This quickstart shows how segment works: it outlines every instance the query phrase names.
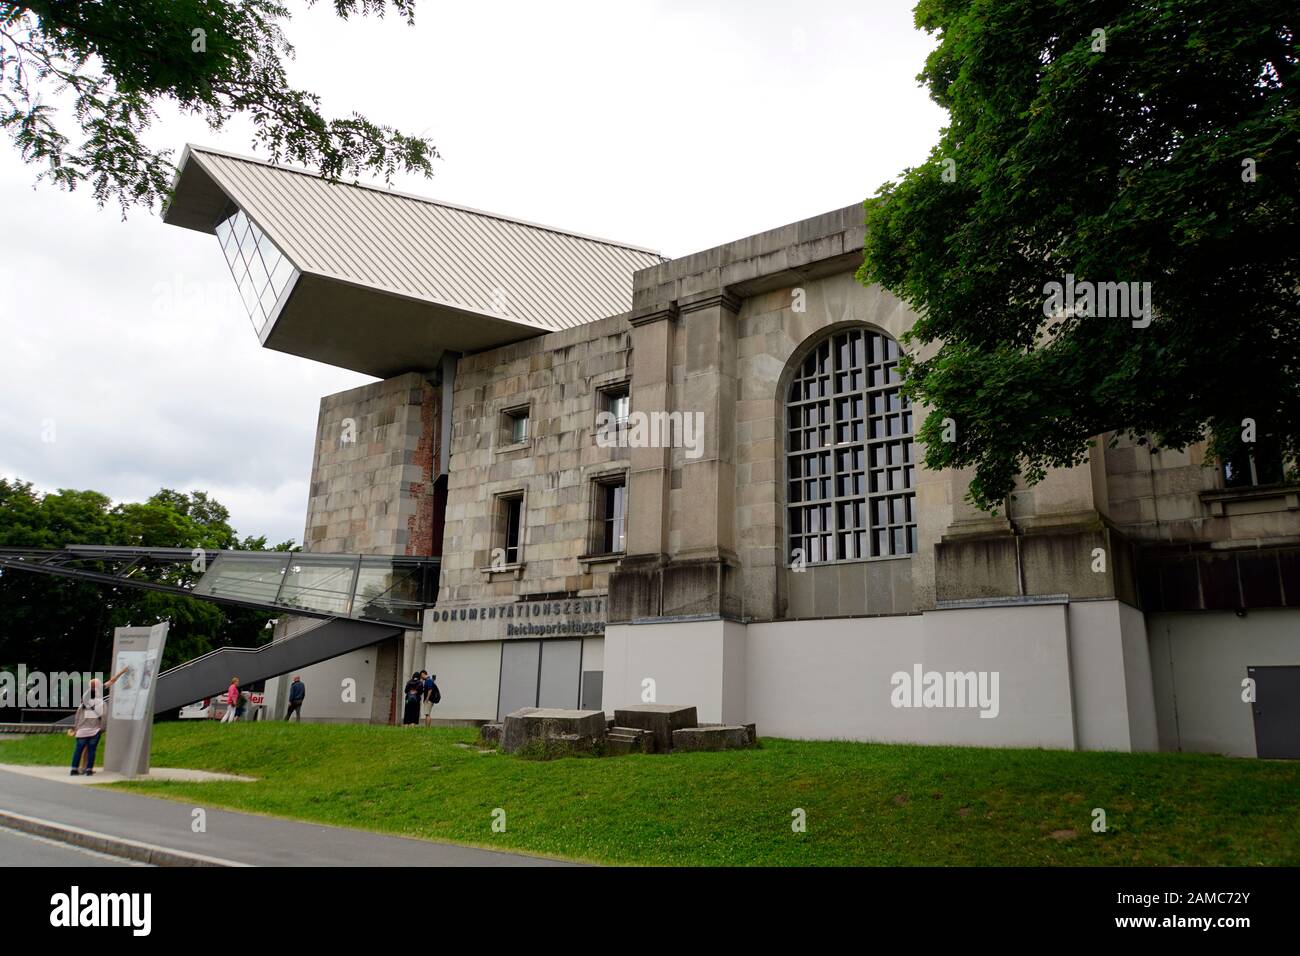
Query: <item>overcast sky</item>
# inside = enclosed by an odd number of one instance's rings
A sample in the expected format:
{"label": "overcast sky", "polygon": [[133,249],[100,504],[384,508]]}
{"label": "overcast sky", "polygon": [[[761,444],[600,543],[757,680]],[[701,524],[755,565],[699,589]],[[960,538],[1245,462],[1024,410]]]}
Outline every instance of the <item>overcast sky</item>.
{"label": "overcast sky", "polygon": [[[442,155],[432,179],[402,178],[396,189],[656,249],[673,258],[861,200],[929,152],[946,117],[914,80],[934,42],[912,26],[911,0],[748,2],[419,2],[414,28],[393,18],[338,20],[324,1],[312,10],[289,0],[295,16],[285,29],[298,54],[288,67],[293,84],[320,93],[327,114],[354,112],[433,139]],[[301,541],[319,397],[371,381],[363,375],[260,349],[213,237],[169,226],[141,210],[122,223],[115,207],[99,209],[88,192],[64,193],[34,181],[6,141],[0,147],[0,215],[6,243],[0,274],[0,475],[31,480],[41,489],[94,488],[121,500],[141,500],[161,487],[207,490],[229,507],[238,532]],[[179,151],[186,141],[254,154],[247,125],[232,124],[216,135],[200,123],[164,111],[150,142]]]}

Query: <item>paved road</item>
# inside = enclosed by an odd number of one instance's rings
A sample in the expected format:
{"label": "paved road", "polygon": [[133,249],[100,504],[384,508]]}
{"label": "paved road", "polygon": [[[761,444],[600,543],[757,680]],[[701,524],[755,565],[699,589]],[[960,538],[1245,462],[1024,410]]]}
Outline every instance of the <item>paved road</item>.
{"label": "paved road", "polygon": [[142,865],[4,828],[0,828],[0,869],[19,867],[125,867]]}
{"label": "paved road", "polygon": [[191,827],[194,805],[41,779],[0,770],[0,809],[129,839],[252,865],[269,866],[544,866],[569,865],[538,858],[411,839],[206,808],[206,833],[193,833]]}

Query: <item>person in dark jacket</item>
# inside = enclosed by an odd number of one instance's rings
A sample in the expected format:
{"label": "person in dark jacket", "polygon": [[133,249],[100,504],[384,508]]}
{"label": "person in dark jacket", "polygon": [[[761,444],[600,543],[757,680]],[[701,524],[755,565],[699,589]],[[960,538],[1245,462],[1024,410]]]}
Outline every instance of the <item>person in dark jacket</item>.
{"label": "person in dark jacket", "polygon": [[432,726],[433,707],[440,701],[440,693],[436,684],[436,675],[431,675],[426,671],[420,671],[423,682],[422,713],[425,726]]}
{"label": "person in dark jacket", "polygon": [[424,685],[419,673],[415,671],[404,687],[405,698],[402,722],[404,726],[419,726],[420,706],[424,691]]}
{"label": "person in dark jacket", "polygon": [[306,689],[300,675],[294,674],[289,693],[289,700],[288,709],[285,720],[288,721],[296,715],[299,722],[301,722],[301,709],[305,699]]}

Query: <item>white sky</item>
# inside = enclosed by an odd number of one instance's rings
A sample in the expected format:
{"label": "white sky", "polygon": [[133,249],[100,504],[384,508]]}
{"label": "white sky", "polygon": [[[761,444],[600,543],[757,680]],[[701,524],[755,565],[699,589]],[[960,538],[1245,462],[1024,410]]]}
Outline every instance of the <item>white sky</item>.
{"label": "white sky", "polygon": [[[329,116],[359,111],[372,120],[431,137],[442,154],[433,179],[404,178],[396,189],[656,249],[673,258],[859,201],[927,155],[946,117],[914,80],[934,42],[912,26],[912,0],[692,2],[688,1],[419,3],[414,28],[394,18],[338,20],[325,0],[310,10],[291,0],[294,18],[285,28],[298,53],[288,67],[292,83],[320,94]],[[0,280],[0,475],[34,481],[39,488],[94,488],[121,500],[141,500],[161,487],[208,490],[228,507],[238,532],[301,541],[319,397],[370,381],[364,376],[259,348],[213,237],[169,226],[142,210],[122,222],[115,207],[97,208],[90,194],[32,185],[37,169],[23,165],[7,142],[0,146],[0,224],[7,239]],[[248,126],[234,123],[215,135],[202,123],[164,111],[150,142],[177,151],[188,141],[253,154]]]}

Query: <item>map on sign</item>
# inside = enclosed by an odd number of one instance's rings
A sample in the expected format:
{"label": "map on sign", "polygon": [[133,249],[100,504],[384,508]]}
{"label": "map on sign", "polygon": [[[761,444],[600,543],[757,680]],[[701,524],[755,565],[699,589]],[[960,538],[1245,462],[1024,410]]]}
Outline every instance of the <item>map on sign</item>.
{"label": "map on sign", "polygon": [[120,650],[117,656],[115,671],[126,670],[114,685],[112,696],[112,716],[119,719],[142,720],[149,705],[149,693],[156,671],[158,653],[156,649],[144,650]]}

